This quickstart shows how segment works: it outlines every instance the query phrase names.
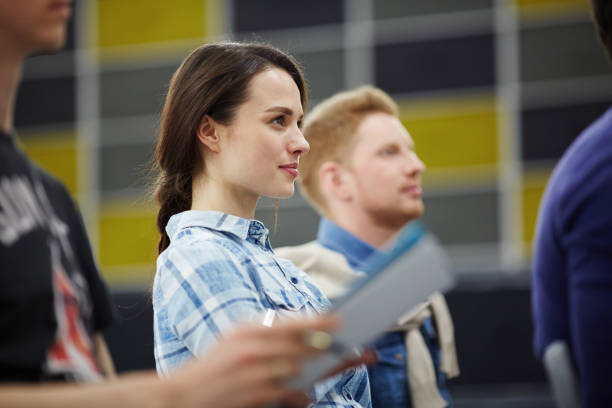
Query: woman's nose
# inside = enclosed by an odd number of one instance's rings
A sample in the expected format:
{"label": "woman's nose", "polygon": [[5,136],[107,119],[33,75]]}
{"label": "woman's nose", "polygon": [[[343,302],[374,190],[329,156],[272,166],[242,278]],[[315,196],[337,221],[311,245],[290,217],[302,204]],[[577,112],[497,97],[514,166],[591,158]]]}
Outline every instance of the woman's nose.
{"label": "woman's nose", "polygon": [[304,137],[300,129],[298,129],[296,134],[290,144],[289,149],[290,153],[295,154],[304,154],[306,153],[311,149],[308,143]]}

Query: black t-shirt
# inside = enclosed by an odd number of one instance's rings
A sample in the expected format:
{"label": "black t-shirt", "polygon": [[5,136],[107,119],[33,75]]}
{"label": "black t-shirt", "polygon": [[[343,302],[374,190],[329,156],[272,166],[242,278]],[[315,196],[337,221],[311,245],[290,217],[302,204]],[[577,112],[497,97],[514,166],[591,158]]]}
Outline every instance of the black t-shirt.
{"label": "black t-shirt", "polygon": [[31,162],[16,146],[12,136],[0,132],[0,381],[44,381],[48,380],[93,381],[101,377],[101,370],[95,356],[93,334],[99,332],[113,321],[114,315],[108,291],[98,272],[80,214],[64,186],[57,180]]}

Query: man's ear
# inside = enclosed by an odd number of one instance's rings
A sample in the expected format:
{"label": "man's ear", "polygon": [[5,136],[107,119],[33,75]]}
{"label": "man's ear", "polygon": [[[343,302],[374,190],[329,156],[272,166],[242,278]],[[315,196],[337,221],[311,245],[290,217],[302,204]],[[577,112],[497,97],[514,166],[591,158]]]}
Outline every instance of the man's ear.
{"label": "man's ear", "polygon": [[319,169],[319,180],[323,195],[332,198],[343,201],[348,201],[352,199],[351,189],[344,169],[341,164],[335,161],[329,161],[324,163],[323,163]]}
{"label": "man's ear", "polygon": [[220,138],[218,135],[218,128],[221,126],[208,115],[205,115],[198,128],[197,133],[198,140],[211,151],[216,153],[220,153]]}

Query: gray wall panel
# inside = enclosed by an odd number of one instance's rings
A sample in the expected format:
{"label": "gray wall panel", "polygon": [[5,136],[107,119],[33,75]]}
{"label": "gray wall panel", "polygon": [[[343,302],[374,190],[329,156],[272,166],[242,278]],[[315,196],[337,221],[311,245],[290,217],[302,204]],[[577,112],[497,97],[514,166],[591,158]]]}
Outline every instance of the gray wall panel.
{"label": "gray wall panel", "polygon": [[471,194],[435,196],[425,197],[425,204],[426,210],[422,220],[432,232],[436,234],[443,244],[462,244],[496,242],[499,238],[498,213],[498,194],[494,192],[480,192]]}
{"label": "gray wall panel", "polygon": [[374,2],[374,10],[375,18],[393,18],[405,16],[409,16],[438,13],[461,11],[491,8],[493,0],[420,0],[416,1],[402,0],[378,0]]}
{"label": "gray wall panel", "polygon": [[153,146],[157,141],[159,129],[159,115],[147,115],[141,116],[101,120],[100,139],[102,145],[133,145],[139,143],[148,143]]}
{"label": "gray wall panel", "polygon": [[522,80],[527,81],[566,78],[571,77],[579,77],[591,75],[604,75],[610,73],[610,65],[596,36],[591,21],[547,27],[525,28],[520,33],[521,70]]}
{"label": "gray wall panel", "polygon": [[131,70],[108,72],[103,72],[100,77],[100,108],[102,117],[110,117],[149,114],[157,113],[161,111],[169,82],[176,66],[138,70]]}
{"label": "gray wall panel", "polygon": [[273,247],[293,245],[298,245],[315,239],[320,218],[316,212],[309,207],[303,207],[283,208],[282,203],[278,215],[278,227],[276,233],[274,233],[274,208],[261,208],[256,211],[255,218],[263,222],[270,231],[270,239]]}
{"label": "gray wall panel", "polygon": [[324,51],[298,54],[296,57],[302,66],[310,89],[310,97],[314,100],[319,100],[330,96],[334,93],[344,89],[344,51],[336,50],[331,51]]}
{"label": "gray wall panel", "polygon": [[149,161],[152,156],[153,150],[153,146],[149,144],[140,144],[138,145],[128,145],[108,147],[103,147],[100,152],[100,188],[103,194],[123,189],[132,189],[136,191],[145,192],[148,187]]}

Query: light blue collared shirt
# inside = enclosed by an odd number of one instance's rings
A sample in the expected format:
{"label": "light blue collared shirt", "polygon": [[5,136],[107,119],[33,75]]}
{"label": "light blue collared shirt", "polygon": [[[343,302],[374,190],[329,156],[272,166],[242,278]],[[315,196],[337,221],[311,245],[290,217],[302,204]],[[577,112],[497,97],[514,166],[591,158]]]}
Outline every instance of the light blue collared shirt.
{"label": "light blue collared shirt", "polygon": [[320,222],[317,237],[317,242],[321,245],[331,250],[341,253],[345,257],[351,268],[358,269],[372,256],[382,254],[382,252],[364,241],[353,235],[339,226],[323,217]]}
{"label": "light blue collared shirt", "polygon": [[[261,222],[212,211],[185,211],[171,217],[166,228],[171,244],[157,259],[157,269],[153,289],[155,356],[158,373],[165,375],[196,356],[203,354],[229,330],[241,321],[260,321],[269,308],[286,317],[320,314],[330,309],[329,301],[310,278],[289,261],[275,257],[268,238],[268,231]],[[369,383],[365,368],[360,367],[318,384],[313,391],[314,406],[337,407],[371,407]]]}
{"label": "light blue collared shirt", "polygon": [[[407,377],[406,362],[407,354],[403,332],[391,332],[383,335],[373,344],[378,356],[378,363],[368,369],[371,386],[372,399],[374,407],[397,408],[412,408],[410,391],[407,385]],[[382,252],[329,220],[322,218],[318,229],[317,241],[320,245],[344,255],[347,261],[352,268],[359,270],[367,263],[370,258]],[[447,387],[445,375],[439,369],[440,349],[433,321],[429,318],[423,322],[420,329],[434,362],[439,390],[449,407],[453,407]],[[424,227],[418,223],[412,223],[403,229],[402,234],[409,234],[418,240],[427,233]]]}

